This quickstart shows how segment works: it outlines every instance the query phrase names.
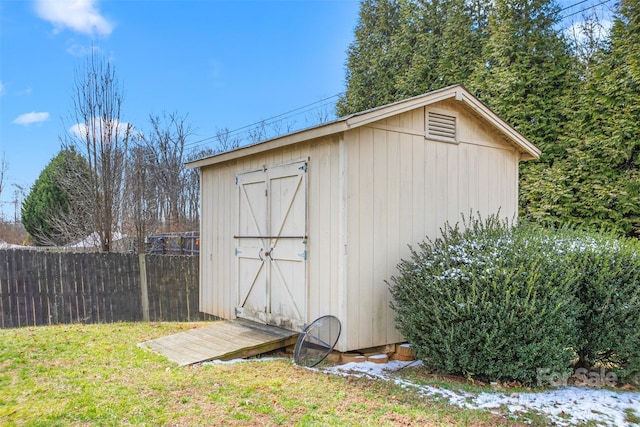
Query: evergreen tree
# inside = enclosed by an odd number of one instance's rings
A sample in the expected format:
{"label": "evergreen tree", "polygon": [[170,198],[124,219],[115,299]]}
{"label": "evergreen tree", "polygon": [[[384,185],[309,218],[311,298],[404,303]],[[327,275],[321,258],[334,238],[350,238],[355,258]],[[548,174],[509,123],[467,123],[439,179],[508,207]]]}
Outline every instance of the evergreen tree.
{"label": "evergreen tree", "polygon": [[636,0],[623,0],[611,31],[609,42],[596,58],[591,71],[585,75],[573,108],[575,112],[566,137],[568,156],[549,172],[555,176],[557,189],[563,200],[561,208],[553,212],[544,211],[544,207],[549,205],[548,197],[540,194],[540,217],[553,215],[552,220],[559,223],[570,222],[582,228],[602,229],[640,238],[640,68],[640,2]]}
{"label": "evergreen tree", "polygon": [[366,0],[362,4],[355,40],[349,48],[346,92],[337,105],[338,114],[343,115],[382,105],[457,83],[464,84],[508,123],[543,150],[540,161],[522,163],[520,177],[520,213],[527,219],[556,226],[568,223],[584,228],[605,229],[633,236],[640,236],[640,180],[638,166],[640,145],[640,0],[622,0],[609,40],[603,43],[596,37],[597,21],[587,20],[584,29],[593,36],[587,45],[573,47],[557,27],[559,8],[555,0]]}
{"label": "evergreen tree", "polygon": [[347,90],[338,102],[336,107],[338,115],[342,116],[386,104],[395,100],[395,91],[394,87],[395,77],[402,64],[398,63],[394,55],[393,37],[399,26],[399,9],[397,0],[364,0],[361,4],[358,23],[355,30],[355,39],[348,48],[348,53],[346,77]]}
{"label": "evergreen tree", "polygon": [[576,60],[565,37],[554,28],[558,18],[558,5],[552,0],[496,0],[494,13],[490,17],[487,29],[489,37],[484,46],[484,55],[471,80],[471,90],[501,117],[539,147],[544,153],[538,162],[525,162],[520,165],[520,214],[532,221],[547,217],[562,218],[562,211],[571,200],[561,176],[552,166],[567,155],[567,141],[562,138],[572,113],[577,81]]}
{"label": "evergreen tree", "polygon": [[71,201],[73,192],[86,185],[88,181],[89,169],[85,159],[73,150],[62,150],[50,162],[41,173],[23,202],[21,212],[23,225],[37,246],[65,245],[76,239],[86,236],[87,231],[87,213],[83,206],[73,205]]}
{"label": "evergreen tree", "polygon": [[396,92],[404,99],[454,84],[466,84],[482,54],[482,48],[486,38],[487,14],[491,5],[484,0],[472,2],[465,0],[432,0],[427,1],[403,3],[400,12],[401,21],[400,26],[401,30],[395,36],[395,44],[407,59],[396,80]]}
{"label": "evergreen tree", "polygon": [[553,0],[496,0],[494,12],[489,16],[488,28],[489,38],[485,44],[482,58],[471,79],[470,89],[508,123],[537,145],[543,152],[543,161],[550,165],[556,158],[564,156],[564,148],[558,144],[558,138],[565,122],[562,105],[575,80],[573,61],[567,40],[553,27],[557,22],[559,8]]}
{"label": "evergreen tree", "polygon": [[337,105],[339,116],[401,100],[453,84],[464,84],[508,122],[539,146],[544,154],[544,162],[549,164],[566,153],[557,141],[565,121],[563,103],[577,78],[568,42],[556,28],[559,8],[553,0],[395,0],[367,0],[362,3],[354,40],[348,51],[346,92]]}
{"label": "evergreen tree", "polygon": [[487,0],[435,0],[423,1],[401,0],[366,0],[361,4],[360,19],[355,32],[355,40],[349,47],[347,65],[347,89],[337,106],[338,115],[349,114],[401,100],[453,84],[464,84],[468,79],[481,55],[483,42],[486,37],[487,15],[491,2]]}

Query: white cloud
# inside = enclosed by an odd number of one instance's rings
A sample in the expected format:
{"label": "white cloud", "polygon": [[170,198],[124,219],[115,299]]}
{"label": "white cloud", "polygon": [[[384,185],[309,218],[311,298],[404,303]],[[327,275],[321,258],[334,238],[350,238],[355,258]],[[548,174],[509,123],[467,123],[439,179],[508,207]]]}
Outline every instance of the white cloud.
{"label": "white cloud", "polygon": [[0,96],[4,95],[5,91],[5,87],[2,81],[0,81]]}
{"label": "white cloud", "polygon": [[[118,135],[123,137],[128,130],[132,136],[134,134],[133,130],[135,129],[129,123],[114,121],[110,127],[103,123],[102,119],[96,118],[94,123],[96,134],[101,130],[106,133],[110,131],[114,133],[117,131]],[[80,139],[84,138],[86,134],[92,131],[85,123],[76,123],[69,128],[69,133],[75,137]]]}
{"label": "white cloud", "polygon": [[89,35],[97,34],[103,36],[109,36],[113,30],[113,24],[100,14],[95,0],[36,0],[35,5],[36,12],[39,17],[50,22],[54,25],[56,31],[61,31],[66,28],[70,29],[77,32]]}
{"label": "white cloud", "polygon": [[19,116],[12,122],[15,124],[24,125],[28,125],[36,123],[41,123],[49,119],[49,112],[29,112],[31,113],[26,113]]}

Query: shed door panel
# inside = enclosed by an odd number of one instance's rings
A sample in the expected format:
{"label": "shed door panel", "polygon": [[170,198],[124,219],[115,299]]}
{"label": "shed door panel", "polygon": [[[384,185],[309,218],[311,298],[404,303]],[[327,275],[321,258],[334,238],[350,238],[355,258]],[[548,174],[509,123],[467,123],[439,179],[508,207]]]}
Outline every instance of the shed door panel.
{"label": "shed door panel", "polygon": [[260,251],[263,250],[264,244],[260,236],[265,235],[267,228],[266,215],[267,207],[265,194],[265,174],[261,171],[243,174],[237,177],[238,189],[239,216],[236,236],[244,236],[237,240],[236,251],[238,270],[238,280],[239,306],[258,307],[266,307],[266,292],[256,284],[264,282],[266,273]]}
{"label": "shed door panel", "polygon": [[262,171],[251,172],[240,175],[237,178],[239,193],[239,204],[240,204],[238,227],[237,234],[244,236],[261,236],[265,234],[267,230],[267,201],[265,195],[266,174]]}
{"label": "shed door panel", "polygon": [[306,255],[306,162],[298,162],[249,173],[238,175],[239,226],[237,236],[238,284],[239,294],[237,316],[296,330],[303,327],[306,316]]}

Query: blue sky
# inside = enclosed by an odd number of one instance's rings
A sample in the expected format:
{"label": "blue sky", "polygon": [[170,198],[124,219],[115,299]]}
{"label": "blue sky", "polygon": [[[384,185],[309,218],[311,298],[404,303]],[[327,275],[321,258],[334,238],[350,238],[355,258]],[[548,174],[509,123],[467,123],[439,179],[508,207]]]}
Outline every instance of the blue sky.
{"label": "blue sky", "polygon": [[[185,116],[196,132],[193,141],[213,136],[219,128],[235,129],[297,108],[337,94],[344,90],[346,49],[352,40],[360,4],[357,0],[327,1],[147,1],[141,0],[11,1],[1,0],[0,8],[0,159],[4,151],[9,167],[1,200],[5,218],[13,218],[14,208],[12,201],[17,184],[28,190],[44,168],[60,149],[59,137],[71,126],[72,94],[75,69],[82,65],[92,45],[114,65],[125,94],[122,119],[142,130],[149,128],[148,115],[175,112]],[[292,118],[299,125],[310,118],[303,116]]]}
{"label": "blue sky", "polygon": [[[214,136],[217,130],[224,128],[233,130],[333,96],[344,90],[346,52],[358,18],[359,4],[357,0],[240,1],[197,0],[0,0],[0,161],[4,155],[9,167],[0,201],[0,215],[12,220],[14,213],[13,196],[20,185],[27,193],[43,169],[60,149],[60,137],[71,127],[72,95],[75,69],[83,64],[92,46],[114,65],[125,95],[122,119],[142,131],[149,128],[148,114],[174,113],[187,116],[187,121],[196,131],[190,141],[197,141]],[[289,119],[297,127],[313,124],[312,112]],[[562,5],[578,3],[583,7],[598,1],[563,0]],[[326,103],[325,111],[335,103],[334,98]]]}

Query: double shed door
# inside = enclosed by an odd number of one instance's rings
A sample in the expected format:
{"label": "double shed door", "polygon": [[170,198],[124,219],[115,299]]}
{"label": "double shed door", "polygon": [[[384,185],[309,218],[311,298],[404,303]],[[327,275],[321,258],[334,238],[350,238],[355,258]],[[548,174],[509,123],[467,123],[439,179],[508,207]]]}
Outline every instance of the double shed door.
{"label": "double shed door", "polygon": [[293,330],[301,330],[304,326],[306,315],[307,281],[306,265],[307,255],[307,161],[302,161],[240,174],[236,176],[238,212],[238,226],[235,237],[236,247],[238,300],[236,310],[236,316]]}

